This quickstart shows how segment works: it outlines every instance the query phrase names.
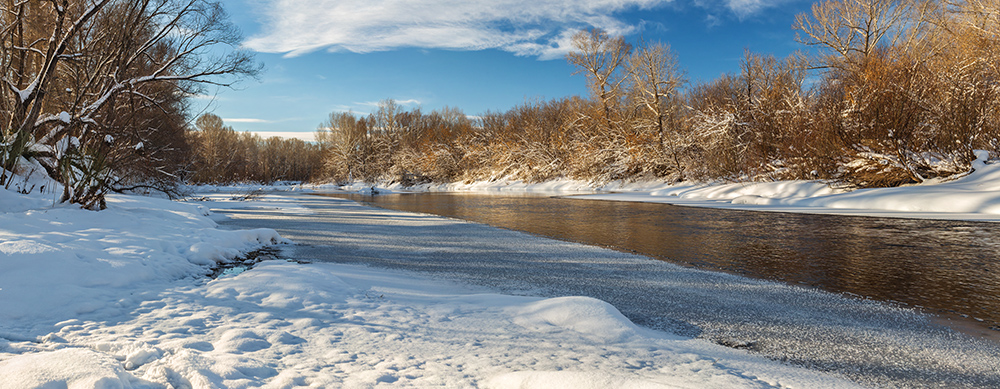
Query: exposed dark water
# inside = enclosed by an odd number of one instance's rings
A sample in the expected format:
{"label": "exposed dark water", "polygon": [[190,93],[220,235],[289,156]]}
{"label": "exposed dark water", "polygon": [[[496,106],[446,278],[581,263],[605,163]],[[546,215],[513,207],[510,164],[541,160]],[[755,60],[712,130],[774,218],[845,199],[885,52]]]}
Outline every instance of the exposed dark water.
{"label": "exposed dark water", "polygon": [[448,216],[559,239],[625,250],[680,264],[735,273],[752,277],[810,285],[830,291],[850,293],[878,300],[897,302],[954,318],[954,325],[981,336],[996,338],[1000,316],[1000,224],[992,223],[738,211],[676,206],[663,204],[582,200],[536,196],[516,196],[429,193],[369,196],[355,195],[336,195],[383,208]]}

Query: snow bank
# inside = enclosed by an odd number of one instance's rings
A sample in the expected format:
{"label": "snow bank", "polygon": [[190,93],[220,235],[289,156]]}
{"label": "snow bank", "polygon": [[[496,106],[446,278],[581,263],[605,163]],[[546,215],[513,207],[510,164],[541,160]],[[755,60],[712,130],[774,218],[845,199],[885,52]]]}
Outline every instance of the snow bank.
{"label": "snow bank", "polygon": [[322,263],[304,265],[273,261],[233,277],[220,278],[205,285],[170,288],[146,303],[151,309],[139,310],[111,324],[79,320],[64,324],[56,334],[63,343],[11,344],[7,348],[35,349],[39,353],[25,353],[0,362],[0,372],[14,386],[64,383],[71,387],[357,387],[611,388],[720,387],[854,387],[849,383],[818,373],[783,365],[700,340],[685,339],[635,326],[606,302],[580,297],[548,299],[497,295],[408,273]]}
{"label": "snow bank", "polygon": [[38,209],[52,206],[54,202],[40,197],[21,194],[12,191],[4,190],[0,186],[0,213],[21,212],[33,209]]}
{"label": "snow bank", "polygon": [[134,384],[139,384],[139,380],[127,372],[118,361],[108,355],[81,348],[70,348],[55,351],[21,355],[0,363],[0,372],[3,372],[3,378],[0,382],[0,389],[39,388],[99,389],[109,389],[132,388]]}
{"label": "snow bank", "polygon": [[935,180],[923,184],[891,188],[864,189],[852,191],[832,188],[827,183],[811,181],[784,181],[759,183],[755,182],[723,184],[682,184],[650,189],[640,189],[625,193],[587,195],[580,198],[622,201],[635,201],[749,210],[879,216],[886,217],[913,217],[922,218],[1000,221],[1000,163],[987,163],[988,153],[977,152],[979,159],[974,162],[973,169],[968,175],[951,181]]}
{"label": "snow bank", "polygon": [[[735,209],[768,211],[945,219],[1000,221],[1000,163],[988,161],[989,153],[977,150],[977,158],[969,175],[953,180],[931,180],[923,184],[893,188],[864,189],[853,191],[832,187],[827,182],[799,180],[768,182],[716,183],[686,183],[672,184],[655,181],[623,182],[619,181],[599,185],[588,182],[564,179],[531,184],[516,180],[481,181],[466,183],[428,184],[404,188],[398,184],[376,187],[380,194],[403,192],[540,193],[555,195],[577,195],[581,199],[650,202]],[[306,190],[369,193],[371,184],[358,183],[344,186],[330,185],[305,185]]]}
{"label": "snow bank", "polygon": [[159,288],[164,288],[177,279],[205,276],[210,266],[232,259],[244,251],[283,240],[274,230],[222,231],[216,228],[216,223],[205,216],[209,212],[204,208],[165,200],[133,196],[109,196],[109,209],[101,212],[86,211],[72,205],[52,206],[52,202],[33,196],[26,196],[0,190],[0,323],[0,336],[17,339],[32,339],[51,330],[54,324],[64,320],[86,316],[101,317],[114,316],[134,309]]}
{"label": "snow bank", "polygon": [[639,336],[643,331],[626,318],[613,306],[600,300],[586,297],[561,297],[541,301],[523,306],[509,312],[516,324],[536,332],[546,332],[573,331],[596,342],[622,342]]}
{"label": "snow bank", "polygon": [[804,198],[822,196],[846,192],[842,190],[837,190],[824,183],[812,181],[781,181],[777,182],[753,183],[740,183],[709,185],[681,185],[664,189],[649,192],[650,196],[673,196],[690,199],[725,200],[734,200],[750,197],[771,198]]}
{"label": "snow bank", "polygon": [[[273,193],[261,194],[252,199],[245,200],[234,197],[233,193],[221,193],[210,191],[196,193],[193,197],[194,200],[188,200],[192,204],[197,204],[201,207],[223,210],[238,209],[245,209],[266,210],[293,215],[305,215],[312,214],[312,211],[291,199]],[[226,217],[219,214],[211,214],[212,218]]]}
{"label": "snow bank", "polygon": [[271,184],[245,183],[240,183],[220,185],[210,184],[189,185],[185,186],[188,192],[197,193],[221,193],[225,192],[232,193],[245,193],[250,191],[283,192],[310,192],[312,187],[317,187],[317,185],[305,184],[295,181],[279,181]]}
{"label": "snow bank", "polygon": [[270,186],[239,185],[233,186],[200,186],[191,188],[198,192],[237,192],[253,188],[267,191],[340,192],[371,194],[373,189],[379,194],[406,192],[538,193],[557,195],[573,194],[588,199],[669,203],[674,204],[750,210],[857,215],[1000,221],[1000,163],[988,162],[989,152],[976,151],[977,158],[969,175],[953,180],[931,180],[923,184],[893,188],[865,189],[853,191],[832,187],[826,182],[797,180],[769,182],[715,183],[690,183],[669,184],[657,181],[642,181],[634,182],[618,181],[602,184],[566,179],[534,183],[504,179],[492,181],[460,182],[444,184],[425,184],[412,187],[403,187],[398,183],[376,186],[369,183],[354,183],[346,185],[326,184],[281,184]]}

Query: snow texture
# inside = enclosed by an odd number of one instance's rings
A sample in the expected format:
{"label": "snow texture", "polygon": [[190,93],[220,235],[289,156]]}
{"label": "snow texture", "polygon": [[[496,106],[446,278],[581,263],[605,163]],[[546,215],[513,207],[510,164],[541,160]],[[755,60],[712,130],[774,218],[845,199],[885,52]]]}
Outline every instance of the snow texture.
{"label": "snow texture", "polygon": [[282,240],[274,230],[221,231],[215,223],[203,215],[207,210],[186,204],[157,199],[131,196],[110,196],[108,211],[96,213],[70,205],[53,206],[51,201],[0,190],[0,207],[0,283],[0,321],[3,333],[30,339],[51,330],[51,324],[72,316],[91,315],[97,317],[115,316],[135,308],[150,291],[170,285],[178,279],[199,277],[209,272],[207,267],[233,258],[243,251]]}
{"label": "snow texture", "polygon": [[987,163],[988,152],[978,151],[976,160],[969,174],[951,181],[937,180],[918,185],[889,188],[865,189],[850,191],[830,188],[826,183],[810,181],[783,181],[763,183],[741,183],[714,185],[678,185],[628,193],[604,194],[582,197],[594,199],[653,202],[735,209],[767,211],[937,219],[1000,221],[1000,163]]}
{"label": "snow texture", "polygon": [[[851,383],[821,373],[785,365],[697,339],[689,339],[636,326],[608,303],[588,297],[541,298],[501,295],[479,287],[464,286],[409,273],[342,264],[269,261],[237,275],[210,280],[203,276],[208,266],[264,244],[283,241],[272,229],[219,231],[203,207],[143,197],[111,196],[108,210],[95,213],[70,206],[60,207],[0,190],[3,200],[15,199],[16,206],[0,202],[0,358],[0,388],[47,387],[85,388],[390,387],[635,387],[855,387]],[[310,211],[286,198],[271,197],[259,202],[211,201],[232,210],[306,216]],[[403,217],[395,221],[415,228],[421,222]]]}
{"label": "snow texture", "polygon": [[[379,194],[409,192],[533,193],[574,196],[584,199],[665,203],[681,205],[746,210],[846,215],[981,221],[1000,221],[1000,163],[988,160],[989,152],[979,150],[970,172],[958,178],[929,180],[923,184],[889,188],[850,190],[838,187],[831,182],[798,180],[794,181],[715,183],[687,182],[672,184],[657,181],[613,182],[602,184],[565,179],[536,183],[502,179],[467,183],[425,184],[412,187],[403,187],[396,183],[374,186],[370,183],[354,183],[346,185],[322,184],[280,185],[259,187],[271,191],[324,192],[349,192],[367,194],[374,188]],[[192,187],[198,191],[233,191],[240,187],[203,187]]]}

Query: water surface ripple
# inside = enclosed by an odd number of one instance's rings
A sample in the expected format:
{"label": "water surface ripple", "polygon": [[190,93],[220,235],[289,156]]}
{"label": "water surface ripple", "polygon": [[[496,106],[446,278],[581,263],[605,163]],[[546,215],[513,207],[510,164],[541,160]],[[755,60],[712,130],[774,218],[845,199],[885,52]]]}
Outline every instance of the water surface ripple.
{"label": "water surface ripple", "polygon": [[981,336],[996,337],[1000,313],[1000,225],[995,223],[741,211],[688,207],[649,203],[580,200],[534,195],[512,196],[428,193],[371,196],[345,195],[356,201],[384,208],[448,216],[559,239],[625,250],[672,262],[759,278],[809,285],[835,292],[846,292],[878,300],[897,302],[947,316],[959,322],[964,317],[969,329]]}

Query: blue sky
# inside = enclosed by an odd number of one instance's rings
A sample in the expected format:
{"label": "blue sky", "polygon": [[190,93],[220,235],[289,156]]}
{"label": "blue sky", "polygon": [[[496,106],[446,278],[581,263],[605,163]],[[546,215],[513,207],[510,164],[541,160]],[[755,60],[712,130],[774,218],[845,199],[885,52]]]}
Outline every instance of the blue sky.
{"label": "blue sky", "polygon": [[420,106],[426,112],[446,106],[461,108],[468,116],[490,111],[504,111],[529,100],[587,94],[585,78],[564,60],[570,36],[579,29],[597,27],[625,36],[633,45],[639,41],[669,43],[692,82],[709,81],[724,73],[737,71],[744,48],[781,57],[801,48],[791,27],[795,14],[808,11],[812,2],[801,0],[417,0],[223,0],[233,22],[243,30],[246,45],[266,67],[259,80],[242,81],[237,88],[212,91],[212,96],[198,99],[197,112],[214,112],[237,130],[259,132],[263,135],[308,136],[333,112],[349,110],[366,115],[379,100],[391,98],[409,108]]}

